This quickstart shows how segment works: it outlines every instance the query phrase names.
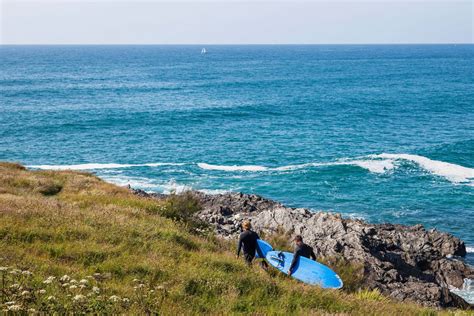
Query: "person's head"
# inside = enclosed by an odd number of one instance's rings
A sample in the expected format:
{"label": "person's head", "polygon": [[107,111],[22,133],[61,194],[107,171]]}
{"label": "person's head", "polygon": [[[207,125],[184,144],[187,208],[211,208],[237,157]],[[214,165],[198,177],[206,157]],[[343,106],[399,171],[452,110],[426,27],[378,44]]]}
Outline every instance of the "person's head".
{"label": "person's head", "polygon": [[303,239],[301,235],[296,235],[298,236],[295,236],[294,240],[296,244],[296,245],[301,246],[303,243]]}
{"label": "person's head", "polygon": [[250,221],[247,220],[243,221],[242,226],[242,228],[245,230],[249,230],[251,229],[251,225]]}

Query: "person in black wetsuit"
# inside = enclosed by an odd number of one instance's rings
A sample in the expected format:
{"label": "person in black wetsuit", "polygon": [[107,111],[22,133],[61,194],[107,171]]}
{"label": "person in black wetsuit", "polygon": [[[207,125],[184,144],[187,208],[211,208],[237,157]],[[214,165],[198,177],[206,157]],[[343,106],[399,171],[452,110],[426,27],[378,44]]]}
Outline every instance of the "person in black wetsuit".
{"label": "person in black wetsuit", "polygon": [[244,257],[246,263],[250,265],[255,257],[256,251],[260,251],[257,245],[257,240],[260,239],[257,233],[251,230],[251,223],[248,221],[244,221],[242,225],[243,231],[240,235],[237,252],[237,257],[239,257],[242,249]]}
{"label": "person in black wetsuit", "polygon": [[316,261],[316,256],[314,252],[313,248],[303,242],[302,236],[298,235],[294,239],[296,246],[295,248],[293,260],[288,271],[288,275],[290,275],[295,271],[293,271],[295,267],[298,262],[300,256],[307,257],[305,258],[310,258]]}

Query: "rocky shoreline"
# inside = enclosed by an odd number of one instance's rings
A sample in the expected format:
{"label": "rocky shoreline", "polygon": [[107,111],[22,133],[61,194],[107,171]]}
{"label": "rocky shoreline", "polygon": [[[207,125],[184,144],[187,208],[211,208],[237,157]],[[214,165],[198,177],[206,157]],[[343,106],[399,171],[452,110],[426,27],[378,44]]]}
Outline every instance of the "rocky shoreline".
{"label": "rocky shoreline", "polygon": [[[408,226],[389,224],[370,224],[360,220],[343,218],[340,214],[321,212],[312,212],[306,209],[286,207],[280,203],[253,194],[231,193],[211,195],[193,190],[192,194],[201,202],[202,209],[196,216],[212,226],[218,236],[225,238],[235,238],[240,231],[240,224],[243,219],[249,219],[257,232],[269,234],[283,231],[291,236],[298,234],[302,235],[305,241],[316,249],[321,256],[329,258],[339,257],[352,264],[364,265],[363,284],[370,289],[379,289],[383,294],[398,300],[414,301],[425,306],[471,308],[474,307],[448,289],[453,288],[461,288],[464,278],[474,278],[474,269],[458,258],[466,255],[465,243],[453,236],[433,229],[427,231],[422,225]],[[135,194],[151,198],[165,198],[162,194],[147,193],[140,190],[133,190]]]}

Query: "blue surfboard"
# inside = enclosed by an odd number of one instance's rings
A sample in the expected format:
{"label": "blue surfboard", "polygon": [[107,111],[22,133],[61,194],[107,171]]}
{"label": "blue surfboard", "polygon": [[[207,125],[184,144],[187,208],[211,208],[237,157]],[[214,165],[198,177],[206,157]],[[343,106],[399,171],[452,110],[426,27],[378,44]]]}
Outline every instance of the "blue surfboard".
{"label": "blue surfboard", "polygon": [[[257,243],[259,248],[263,256],[264,259],[269,251],[273,251],[273,247],[267,242],[263,240],[259,239],[258,238]],[[257,258],[261,258],[258,251],[257,250],[255,257]]]}
{"label": "blue surfboard", "polygon": [[[339,276],[332,270],[328,267],[322,264],[304,257],[300,257],[296,266],[291,276],[298,280],[311,285],[317,285],[323,288],[329,288],[338,289],[342,287],[343,283]],[[293,258],[293,254],[288,252],[273,251],[269,251],[266,255],[267,262],[282,272],[287,274]]]}

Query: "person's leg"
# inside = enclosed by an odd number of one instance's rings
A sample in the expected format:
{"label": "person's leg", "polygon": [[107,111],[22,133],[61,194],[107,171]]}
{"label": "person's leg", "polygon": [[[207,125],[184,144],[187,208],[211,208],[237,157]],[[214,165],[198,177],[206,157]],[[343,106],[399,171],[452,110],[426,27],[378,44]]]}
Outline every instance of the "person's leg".
{"label": "person's leg", "polygon": [[250,254],[245,254],[244,256],[245,260],[248,265],[251,265],[253,260],[255,256],[253,256]]}

